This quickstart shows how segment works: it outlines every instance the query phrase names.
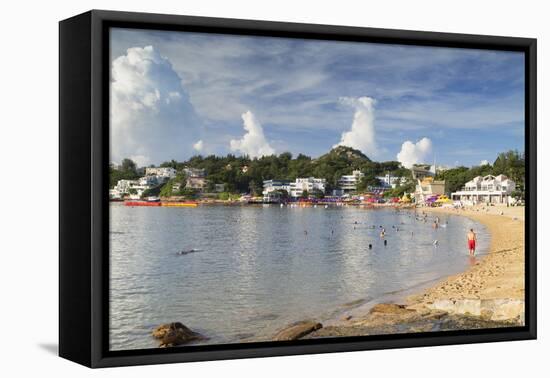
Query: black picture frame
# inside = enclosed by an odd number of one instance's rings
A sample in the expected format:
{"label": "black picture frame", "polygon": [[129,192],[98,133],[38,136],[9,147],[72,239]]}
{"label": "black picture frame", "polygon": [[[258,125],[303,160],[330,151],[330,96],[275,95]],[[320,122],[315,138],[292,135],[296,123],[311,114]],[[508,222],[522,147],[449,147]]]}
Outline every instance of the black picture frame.
{"label": "black picture frame", "polygon": [[[152,14],[92,10],[59,23],[59,171],[59,356],[90,367],[103,367],[304,354],[519,340],[536,339],[536,60],[536,39],[320,25]],[[526,168],[525,264],[525,298],[526,310],[524,327],[391,335],[334,338],[277,342],[194,346],[178,348],[114,351],[108,349],[108,200],[109,50],[108,29],[115,26],[127,28],[190,31],[197,32],[332,40],[516,51],[525,53],[525,142]]]}

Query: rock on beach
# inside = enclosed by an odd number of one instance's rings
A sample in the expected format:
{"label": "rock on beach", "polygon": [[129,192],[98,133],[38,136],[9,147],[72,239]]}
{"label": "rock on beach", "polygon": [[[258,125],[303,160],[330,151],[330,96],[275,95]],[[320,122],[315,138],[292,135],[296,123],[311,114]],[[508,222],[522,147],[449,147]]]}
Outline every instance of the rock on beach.
{"label": "rock on beach", "polygon": [[181,323],[179,322],[174,322],[172,323],[162,324],[152,331],[152,336],[160,341],[159,347],[171,347],[184,344],[192,341],[203,340],[207,339],[202,335],[193,331]]}
{"label": "rock on beach", "polygon": [[309,320],[305,320],[290,325],[276,333],[273,338],[276,341],[283,341],[296,340],[301,338],[310,333],[322,328],[322,324],[318,322]]}

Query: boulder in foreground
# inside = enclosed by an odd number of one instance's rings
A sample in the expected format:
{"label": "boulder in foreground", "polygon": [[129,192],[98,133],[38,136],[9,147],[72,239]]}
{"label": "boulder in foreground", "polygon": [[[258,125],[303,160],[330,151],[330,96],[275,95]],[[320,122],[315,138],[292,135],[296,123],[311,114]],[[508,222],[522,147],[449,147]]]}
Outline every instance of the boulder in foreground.
{"label": "boulder in foreground", "polygon": [[160,341],[159,347],[171,347],[187,343],[193,341],[202,340],[207,339],[202,335],[193,331],[181,323],[179,322],[175,322],[171,323],[163,324],[159,326],[152,332],[152,336]]}
{"label": "boulder in foreground", "polygon": [[276,333],[273,338],[276,341],[284,341],[295,340],[299,339],[312,332],[322,328],[322,324],[318,322],[314,321],[306,320],[307,321],[302,321],[292,324]]}

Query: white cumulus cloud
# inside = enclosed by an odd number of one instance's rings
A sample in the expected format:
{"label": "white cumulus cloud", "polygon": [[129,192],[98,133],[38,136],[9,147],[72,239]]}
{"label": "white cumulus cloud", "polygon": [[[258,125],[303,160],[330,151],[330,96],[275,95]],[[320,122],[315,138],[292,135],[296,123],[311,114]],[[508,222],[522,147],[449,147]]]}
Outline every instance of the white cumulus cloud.
{"label": "white cumulus cloud", "polygon": [[170,61],[158,53],[153,46],[129,48],[125,53],[112,61],[111,100],[111,161],[119,161],[127,157],[134,157],[139,165],[159,163],[166,160],[187,158],[193,151],[193,140],[197,140],[200,129],[198,118],[181,83],[181,78],[174,70]]}
{"label": "white cumulus cloud", "polygon": [[432,150],[432,143],[430,139],[425,137],[415,143],[410,141],[406,141],[402,144],[401,151],[397,155],[397,160],[406,168],[411,168],[414,164],[426,162],[424,160],[428,157]]}
{"label": "white cumulus cloud", "polygon": [[478,165],[482,166],[489,165],[489,164],[488,160],[481,160],[480,164]]}
{"label": "white cumulus cloud", "polygon": [[201,152],[203,149],[204,148],[204,144],[203,140],[198,140],[193,146],[194,150]]}
{"label": "white cumulus cloud", "polygon": [[359,150],[368,155],[376,155],[377,151],[377,147],[375,138],[374,115],[374,106],[376,102],[373,98],[364,96],[366,97],[353,98],[347,97],[340,98],[341,103],[355,108],[354,118],[351,126],[351,130],[342,133],[341,139],[339,143],[333,147],[340,146],[338,145],[351,147]]}
{"label": "white cumulus cloud", "polygon": [[230,150],[236,152],[240,152],[251,157],[251,158],[265,156],[274,154],[275,150],[270,146],[264,134],[262,126],[251,111],[248,111],[242,114],[243,124],[244,129],[246,132],[241,139],[237,140],[234,139],[230,141]]}

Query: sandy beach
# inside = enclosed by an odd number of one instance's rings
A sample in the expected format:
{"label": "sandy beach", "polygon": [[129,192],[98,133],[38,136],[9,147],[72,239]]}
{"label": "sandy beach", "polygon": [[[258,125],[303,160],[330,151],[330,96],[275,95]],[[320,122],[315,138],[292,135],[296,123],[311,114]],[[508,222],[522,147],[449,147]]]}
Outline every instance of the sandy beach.
{"label": "sandy beach", "polygon": [[[524,325],[525,265],[524,236],[524,207],[489,206],[480,205],[475,207],[457,210],[448,208],[418,208],[418,212],[425,211],[432,217],[439,213],[445,213],[466,216],[484,225],[492,236],[488,253],[474,256],[470,260],[470,268],[462,273],[448,277],[421,292],[410,295],[403,300],[396,303],[380,303],[372,306],[362,314],[344,315],[335,322],[329,322],[323,327],[308,334],[305,338],[349,336],[454,330],[461,329],[490,328]],[[466,234],[463,241],[466,249]]]}
{"label": "sandy beach", "polygon": [[487,256],[479,255],[474,257],[471,262],[472,266],[469,270],[461,274],[450,277],[443,282],[429,289],[424,293],[409,298],[410,303],[419,304],[429,304],[441,299],[457,300],[466,299],[478,299],[482,300],[497,299],[505,299],[524,300],[524,273],[525,269],[524,236],[524,207],[489,207],[479,206],[474,208],[462,210],[431,208],[427,211],[431,213],[443,212],[467,216],[485,225],[491,234],[491,243],[489,252]]}

